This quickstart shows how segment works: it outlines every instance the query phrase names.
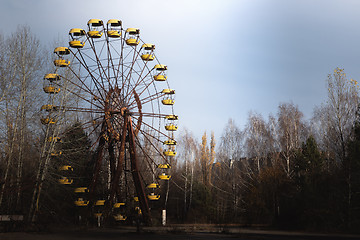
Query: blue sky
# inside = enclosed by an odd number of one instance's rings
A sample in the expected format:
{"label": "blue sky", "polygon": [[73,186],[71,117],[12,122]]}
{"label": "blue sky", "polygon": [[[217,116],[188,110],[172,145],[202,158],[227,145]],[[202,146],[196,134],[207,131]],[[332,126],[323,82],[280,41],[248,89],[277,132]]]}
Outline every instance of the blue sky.
{"label": "blue sky", "polygon": [[199,140],[205,130],[209,133],[213,130],[218,140],[229,118],[233,118],[238,126],[242,127],[246,124],[248,113],[255,110],[266,118],[271,113],[276,114],[278,104],[283,101],[296,103],[307,119],[311,117],[313,108],[326,100],[325,77],[337,67],[344,68],[349,78],[360,79],[360,1],[352,0],[192,0],[134,0],[130,1],[114,0],[59,1],[49,0],[34,0],[29,4],[29,0],[0,0],[0,32],[5,35],[15,31],[18,24],[27,24],[45,46],[51,46],[54,41],[58,39],[66,41],[69,28],[77,27],[86,28],[87,21],[91,18],[99,18],[105,21],[112,18],[122,19],[124,27],[140,27],[142,40],[156,44],[156,55],[162,63],[168,65],[168,77],[170,86],[177,91],[175,110],[180,117],[179,128],[185,127],[192,131]]}

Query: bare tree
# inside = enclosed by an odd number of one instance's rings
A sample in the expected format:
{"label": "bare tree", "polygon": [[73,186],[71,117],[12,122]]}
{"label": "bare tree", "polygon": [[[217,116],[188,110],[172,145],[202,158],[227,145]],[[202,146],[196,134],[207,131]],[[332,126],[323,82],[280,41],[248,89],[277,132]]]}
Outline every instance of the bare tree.
{"label": "bare tree", "polygon": [[213,171],[213,185],[216,189],[217,195],[217,213],[218,219],[225,219],[226,215],[230,213],[230,216],[233,217],[237,215],[238,210],[241,200],[240,191],[242,187],[247,185],[246,181],[243,176],[246,176],[247,169],[241,167],[245,165],[244,162],[244,134],[236,125],[233,119],[229,119],[227,124],[224,129],[221,137],[217,155],[217,162]]}
{"label": "bare tree", "polygon": [[303,119],[303,113],[299,110],[297,106],[292,103],[281,103],[278,108],[278,112],[277,131],[279,148],[281,153],[285,161],[285,171],[290,177],[291,173],[291,160],[294,154],[295,150],[301,147],[302,142],[305,142],[307,135],[307,130],[305,121]]}
{"label": "bare tree", "polygon": [[179,157],[182,161],[184,166],[184,170],[182,174],[182,178],[184,179],[184,216],[186,217],[187,212],[191,207],[193,190],[194,174],[196,166],[196,159],[198,159],[199,151],[198,144],[193,135],[187,128],[184,128],[181,135],[179,137],[179,145],[178,149],[179,153]]}
{"label": "bare tree", "polygon": [[6,166],[3,178],[4,182],[1,188],[0,197],[0,206],[3,202],[3,198],[6,186],[15,192],[14,209],[20,210],[21,203],[24,163],[31,164],[30,154],[26,154],[27,148],[33,143],[32,132],[35,130],[30,128],[29,122],[33,122],[34,112],[37,107],[35,94],[37,96],[39,89],[39,80],[42,74],[41,69],[44,58],[39,40],[32,34],[29,27],[23,26],[19,26],[16,31],[12,34],[3,42],[2,47],[3,58],[1,62],[1,81],[0,86],[2,94],[0,101],[1,111],[2,109],[1,124],[6,131],[6,159]]}
{"label": "bare tree", "polygon": [[242,157],[244,153],[243,152],[243,133],[236,125],[233,119],[230,118],[227,124],[224,129],[221,137],[220,144],[218,150],[218,160],[223,162],[227,162],[233,160],[238,160]]}
{"label": "bare tree", "polygon": [[271,137],[271,133],[268,128],[267,124],[260,114],[254,113],[249,113],[248,123],[246,127],[246,145],[247,155],[250,159],[254,159],[255,161],[257,171],[259,174],[264,164],[263,160],[264,161],[271,149],[269,145]]}
{"label": "bare tree", "polygon": [[356,113],[359,103],[357,81],[352,79],[348,80],[344,71],[344,69],[336,68],[333,74],[329,74],[327,79],[328,97],[327,102],[320,107],[316,108],[314,114],[314,127],[316,124],[322,127],[316,129],[323,132],[317,135],[323,136],[319,140],[323,149],[334,154],[335,159],[338,163],[344,161],[346,154],[346,143],[351,136],[352,128],[356,118]]}

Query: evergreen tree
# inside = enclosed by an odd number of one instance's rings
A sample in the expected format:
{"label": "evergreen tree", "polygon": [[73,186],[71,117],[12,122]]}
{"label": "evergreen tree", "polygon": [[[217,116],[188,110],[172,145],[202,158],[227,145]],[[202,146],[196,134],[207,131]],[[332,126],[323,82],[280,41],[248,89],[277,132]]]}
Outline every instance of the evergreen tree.
{"label": "evergreen tree", "polygon": [[346,194],[345,198],[347,199],[346,204],[345,217],[346,215],[346,224],[349,229],[354,230],[358,230],[360,226],[360,121],[356,121],[354,129],[354,136],[352,140],[348,142],[348,155],[346,159],[343,164],[343,170],[345,179],[346,187]]}

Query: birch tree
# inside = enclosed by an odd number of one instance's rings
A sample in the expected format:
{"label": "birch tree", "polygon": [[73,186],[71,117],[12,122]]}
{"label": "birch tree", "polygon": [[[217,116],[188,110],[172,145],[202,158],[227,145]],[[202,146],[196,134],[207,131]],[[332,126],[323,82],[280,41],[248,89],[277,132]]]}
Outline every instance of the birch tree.
{"label": "birch tree", "polygon": [[333,74],[329,74],[327,80],[328,97],[326,103],[316,109],[314,116],[314,121],[321,127],[317,130],[323,131],[319,134],[323,137],[320,140],[322,147],[326,150],[332,153],[337,163],[344,161],[346,156],[346,142],[350,139],[352,132],[352,128],[354,125],[356,118],[356,112],[358,108],[359,101],[358,90],[358,84],[356,80],[351,79],[347,79],[344,69],[336,68]]}
{"label": "birch tree", "polygon": [[179,148],[178,146],[179,154],[179,158],[183,160],[184,169],[182,174],[182,178],[184,181],[183,185],[184,195],[184,217],[186,220],[187,212],[191,208],[193,191],[193,185],[195,176],[196,166],[196,159],[198,159],[199,152],[198,145],[199,145],[192,133],[185,127],[181,134],[179,137]]}
{"label": "birch tree", "polygon": [[270,151],[270,147],[267,145],[271,142],[269,140],[271,137],[270,132],[265,121],[261,115],[256,113],[249,113],[248,123],[246,127],[246,144],[247,156],[255,161],[257,172],[260,173],[262,168],[264,164],[263,160],[264,161]]}
{"label": "birch tree", "polygon": [[278,108],[278,119],[277,126],[278,142],[280,151],[282,156],[285,161],[284,169],[286,173],[290,176],[292,172],[291,168],[292,168],[291,161],[294,156],[295,150],[301,147],[301,144],[306,141],[307,135],[307,130],[305,121],[303,119],[303,113],[299,110],[297,106],[292,103],[281,103]]}

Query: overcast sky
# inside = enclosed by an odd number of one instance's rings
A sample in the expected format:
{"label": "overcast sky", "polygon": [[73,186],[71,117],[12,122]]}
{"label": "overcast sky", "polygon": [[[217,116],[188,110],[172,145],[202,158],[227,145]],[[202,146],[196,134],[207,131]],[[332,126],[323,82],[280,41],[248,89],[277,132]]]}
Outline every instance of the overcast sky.
{"label": "overcast sky", "polygon": [[17,25],[27,24],[45,46],[49,46],[57,39],[66,41],[69,29],[75,27],[86,28],[87,21],[92,18],[99,18],[105,21],[114,18],[122,20],[124,28],[131,27],[140,28],[142,41],[156,44],[156,55],[162,64],[168,65],[168,79],[171,87],[177,91],[175,110],[180,119],[180,128],[188,127],[199,139],[205,130],[209,133],[213,130],[218,140],[229,118],[233,118],[241,129],[246,124],[249,111],[261,113],[266,119],[270,113],[276,114],[280,102],[292,102],[298,106],[308,120],[312,115],[313,108],[326,100],[325,78],[337,67],[344,68],[349,78],[360,80],[360,1],[352,0],[133,0],[129,1],[115,0],[61,0],[0,0],[0,32],[5,35],[15,31]]}

